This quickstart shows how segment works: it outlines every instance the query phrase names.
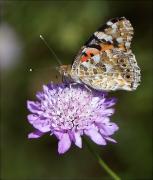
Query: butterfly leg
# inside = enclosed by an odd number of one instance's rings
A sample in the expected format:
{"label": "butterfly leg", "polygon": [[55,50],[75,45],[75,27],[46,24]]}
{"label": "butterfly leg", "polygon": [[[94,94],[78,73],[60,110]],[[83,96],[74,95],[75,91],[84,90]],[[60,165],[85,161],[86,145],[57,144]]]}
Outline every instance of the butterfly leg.
{"label": "butterfly leg", "polygon": [[90,91],[88,92],[92,92],[92,89],[87,85],[80,80],[80,84],[84,84],[82,85],[88,90]]}
{"label": "butterfly leg", "polygon": [[66,84],[70,84],[71,82],[69,78],[63,75],[62,78],[62,82]]}
{"label": "butterfly leg", "polygon": [[74,83],[70,83],[70,88],[73,88],[71,87],[79,84],[74,82],[72,82]]}
{"label": "butterfly leg", "polygon": [[89,92],[92,92],[92,90],[89,86],[88,87],[85,83],[84,86],[88,91],[89,89]]}

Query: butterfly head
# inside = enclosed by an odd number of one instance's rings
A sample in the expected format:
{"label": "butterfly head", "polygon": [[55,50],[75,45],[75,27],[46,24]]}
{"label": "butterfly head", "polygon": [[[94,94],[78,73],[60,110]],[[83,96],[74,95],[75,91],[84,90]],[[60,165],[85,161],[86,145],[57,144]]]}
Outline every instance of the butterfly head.
{"label": "butterfly head", "polygon": [[68,76],[70,75],[71,69],[71,65],[62,65],[58,68],[58,72],[59,71],[61,75]]}

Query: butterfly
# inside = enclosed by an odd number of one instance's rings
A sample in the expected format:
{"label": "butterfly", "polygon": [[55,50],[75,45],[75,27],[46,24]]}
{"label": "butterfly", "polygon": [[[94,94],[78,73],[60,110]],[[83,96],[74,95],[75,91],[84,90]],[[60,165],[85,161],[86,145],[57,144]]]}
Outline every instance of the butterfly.
{"label": "butterfly", "polygon": [[124,17],[115,18],[108,21],[96,31],[92,35],[87,41],[81,48],[71,65],[61,65],[59,68],[59,72],[65,77],[71,80],[76,83],[84,84],[91,88],[98,90],[107,91],[124,90],[131,91],[136,89],[140,83],[140,69],[137,64],[135,57],[130,47],[132,39],[134,32],[134,30],[129,20]]}

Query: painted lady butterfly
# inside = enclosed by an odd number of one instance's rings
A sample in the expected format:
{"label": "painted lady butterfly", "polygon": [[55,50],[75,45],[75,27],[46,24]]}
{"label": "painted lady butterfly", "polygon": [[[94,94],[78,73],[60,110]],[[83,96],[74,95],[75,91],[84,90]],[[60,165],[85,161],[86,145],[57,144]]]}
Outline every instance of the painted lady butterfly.
{"label": "painted lady butterfly", "polygon": [[133,34],[133,28],[129,20],[124,17],[119,18],[115,18],[110,20],[104,25],[99,28],[88,40],[84,45],[79,52],[71,65],[64,65],[60,66],[59,70],[61,74],[65,77],[70,79],[74,82],[84,84],[94,89],[108,91],[120,90],[124,90],[131,91],[136,89],[140,82],[140,69],[137,64],[135,57],[130,48],[130,46]]}

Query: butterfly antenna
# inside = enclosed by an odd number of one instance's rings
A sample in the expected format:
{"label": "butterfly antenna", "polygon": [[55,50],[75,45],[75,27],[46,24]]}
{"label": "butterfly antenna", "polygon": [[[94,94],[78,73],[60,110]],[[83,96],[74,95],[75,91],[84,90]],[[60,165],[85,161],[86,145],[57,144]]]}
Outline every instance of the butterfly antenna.
{"label": "butterfly antenna", "polygon": [[45,44],[54,56],[59,64],[59,65],[63,65],[62,64],[60,60],[57,56],[53,49],[49,46],[47,42],[41,34],[40,37],[40,38]]}

